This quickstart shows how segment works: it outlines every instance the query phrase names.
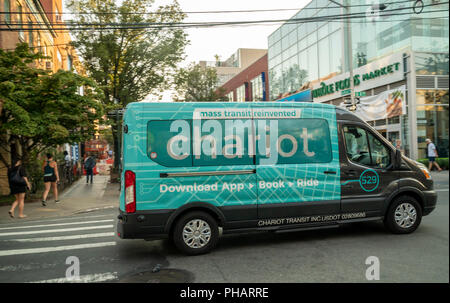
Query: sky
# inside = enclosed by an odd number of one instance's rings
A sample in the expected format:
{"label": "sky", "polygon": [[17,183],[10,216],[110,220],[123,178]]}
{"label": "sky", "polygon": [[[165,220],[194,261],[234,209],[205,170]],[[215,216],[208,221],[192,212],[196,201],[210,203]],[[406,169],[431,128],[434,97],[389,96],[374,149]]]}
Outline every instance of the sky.
{"label": "sky", "polygon": [[[270,25],[225,27],[207,28],[195,28],[186,30],[190,42],[186,49],[186,57],[185,61],[180,63],[181,68],[192,62],[205,61],[215,61],[215,55],[219,55],[220,60],[226,60],[239,48],[248,48],[267,49],[268,45],[268,36],[278,28],[281,24]],[[178,0],[182,10],[186,12],[193,11],[222,11],[284,9],[295,9],[291,10],[272,12],[257,12],[235,13],[211,14],[189,14],[183,22],[230,21],[253,20],[280,19],[288,19],[295,15],[299,9],[308,4],[312,0],[284,0],[280,1],[266,0],[228,0],[224,1],[214,0]],[[173,92],[167,91],[163,94],[162,101],[170,101]],[[147,100],[151,100],[156,101],[156,96],[148,96]]]}
{"label": "sky", "polygon": [[[245,26],[187,29],[188,39],[191,42],[185,48],[186,59],[178,65],[183,68],[193,62],[198,63],[198,61],[215,61],[215,55],[219,55],[220,60],[226,60],[239,48],[252,48],[267,49],[268,45],[268,36],[278,28],[281,24],[269,24],[257,26]],[[267,0],[178,0],[182,10],[186,12],[199,11],[224,11],[286,9],[294,9],[274,12],[257,12],[235,13],[211,14],[189,14],[183,22],[203,22],[255,20],[280,19],[288,19],[295,15],[299,10],[312,0],[279,0],[279,1]],[[172,0],[155,0],[155,5],[161,5],[173,2]],[[170,101],[172,92],[166,92],[163,97],[163,101]],[[156,100],[157,96],[148,96],[147,100]],[[119,4],[121,0],[115,0]],[[68,0],[63,0],[64,4]]]}
{"label": "sky", "polygon": [[[214,61],[217,53],[223,61],[231,56],[238,48],[256,48],[267,49],[267,37],[281,25],[242,26],[199,29],[187,29],[188,38],[191,42],[186,48],[187,60],[183,63],[196,62],[201,60]],[[311,0],[284,0],[280,1],[266,0],[229,0],[225,1],[211,0],[178,0],[183,11],[215,11],[238,10],[292,9],[300,9],[305,6]],[[297,10],[288,10],[290,11],[268,12],[236,13],[216,14],[190,14],[185,20],[185,22],[209,21],[227,21],[250,20],[279,19],[289,19],[297,13]]]}

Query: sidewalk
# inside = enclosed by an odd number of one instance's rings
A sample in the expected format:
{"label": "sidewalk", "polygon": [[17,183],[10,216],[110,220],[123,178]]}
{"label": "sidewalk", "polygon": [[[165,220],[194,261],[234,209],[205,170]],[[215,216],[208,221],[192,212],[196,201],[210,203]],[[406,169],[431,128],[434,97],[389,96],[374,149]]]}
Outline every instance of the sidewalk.
{"label": "sidewalk", "polygon": [[29,217],[22,219],[18,219],[18,207],[16,208],[15,213],[16,218],[10,218],[8,212],[11,206],[10,205],[0,206],[0,224],[33,220],[42,218],[59,217],[70,215],[77,213],[96,209],[111,208],[118,208],[118,201],[120,184],[112,183],[108,183],[109,176],[98,175],[94,177],[94,184],[86,184],[86,179],[84,177],[75,182],[72,186],[59,195],[60,204],[55,204],[53,195],[51,191],[47,199],[47,206],[43,207],[41,202],[35,202],[25,203],[24,213]]}

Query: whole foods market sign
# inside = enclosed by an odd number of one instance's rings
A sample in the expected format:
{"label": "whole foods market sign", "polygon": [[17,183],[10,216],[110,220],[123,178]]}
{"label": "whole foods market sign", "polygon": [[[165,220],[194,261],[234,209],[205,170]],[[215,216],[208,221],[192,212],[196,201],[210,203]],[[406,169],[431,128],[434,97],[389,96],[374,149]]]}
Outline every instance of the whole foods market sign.
{"label": "whole foods market sign", "polygon": [[[361,91],[399,81],[404,80],[403,69],[403,61],[402,54],[396,54],[378,60],[356,69],[355,68],[353,77],[355,89]],[[325,81],[313,87],[312,95],[315,101],[322,102],[341,97],[343,90],[348,90],[350,87],[350,72],[345,73]]]}

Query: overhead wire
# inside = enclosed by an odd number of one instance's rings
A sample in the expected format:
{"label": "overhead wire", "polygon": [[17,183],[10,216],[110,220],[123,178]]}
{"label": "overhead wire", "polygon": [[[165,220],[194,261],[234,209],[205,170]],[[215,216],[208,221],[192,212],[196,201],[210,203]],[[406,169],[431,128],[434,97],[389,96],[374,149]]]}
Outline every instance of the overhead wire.
{"label": "overhead wire", "polygon": [[[248,25],[260,25],[266,23],[271,23],[271,25],[282,22],[284,24],[333,21],[348,20],[350,21],[354,19],[367,18],[367,13],[363,12],[358,13],[320,16],[305,18],[277,19],[245,21],[232,21],[210,22],[172,22],[168,23],[160,22],[121,23],[82,23],[68,22],[61,26],[64,27],[53,27],[52,29],[56,31],[93,30],[128,29],[150,29],[173,28],[199,28],[225,26]],[[7,29],[0,28],[0,30],[24,30],[23,26],[27,26],[26,31],[35,30],[47,30],[44,28],[28,28],[31,26],[45,24],[33,22],[21,23],[14,23],[10,22]],[[383,11],[383,17],[406,15],[411,15],[414,14],[410,12],[404,13],[388,13],[391,12],[411,9],[411,7],[404,7],[402,8],[393,9]],[[432,10],[423,12],[421,14],[441,12],[447,11],[449,10]],[[442,3],[425,5],[428,6],[432,6],[446,4],[450,2],[446,2]],[[19,26],[14,28],[10,25]]]}
{"label": "overhead wire", "polygon": [[[214,14],[241,13],[264,12],[289,11],[311,10],[332,9],[341,8],[338,6],[332,6],[330,2],[330,6],[315,7],[291,8],[262,9],[238,10],[227,10],[205,11],[182,11],[168,12],[164,11],[146,12],[79,12],[65,12],[49,11],[45,11],[46,14],[54,15],[89,15],[93,14],[98,15],[115,15],[119,14],[128,15],[155,15],[178,14]],[[417,0],[403,0],[401,1],[397,1],[382,3],[385,5],[397,4],[406,3],[411,3]],[[354,4],[346,6],[350,8],[363,7],[372,7],[374,4]],[[0,14],[33,14],[37,12],[0,12]]]}

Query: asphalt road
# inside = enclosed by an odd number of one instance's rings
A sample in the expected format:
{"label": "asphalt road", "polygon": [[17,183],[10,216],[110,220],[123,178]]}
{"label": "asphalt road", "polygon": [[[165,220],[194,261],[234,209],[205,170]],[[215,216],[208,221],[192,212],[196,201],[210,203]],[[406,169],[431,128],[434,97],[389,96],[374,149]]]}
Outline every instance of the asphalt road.
{"label": "asphalt road", "polygon": [[[414,233],[407,235],[392,235],[385,230],[382,224],[376,222],[352,224],[336,229],[295,232],[283,234],[259,233],[223,236],[215,250],[207,255],[188,257],[179,253],[168,240],[147,241],[141,240],[123,240],[115,236],[117,210],[107,209],[58,218],[51,218],[4,224],[0,224],[0,282],[67,282],[66,271],[73,274],[71,259],[67,257],[77,257],[80,265],[79,278],[84,282],[370,282],[449,282],[449,195],[448,180],[437,185],[438,201],[436,211],[423,218],[421,226]],[[380,262],[380,281],[366,281],[366,271],[369,266],[364,263],[369,256],[376,256]]]}

